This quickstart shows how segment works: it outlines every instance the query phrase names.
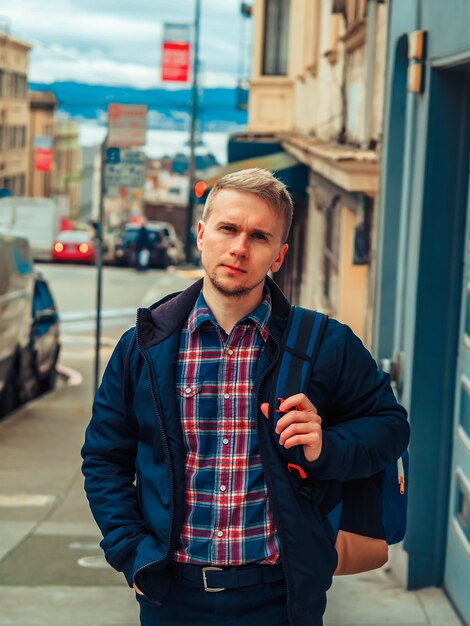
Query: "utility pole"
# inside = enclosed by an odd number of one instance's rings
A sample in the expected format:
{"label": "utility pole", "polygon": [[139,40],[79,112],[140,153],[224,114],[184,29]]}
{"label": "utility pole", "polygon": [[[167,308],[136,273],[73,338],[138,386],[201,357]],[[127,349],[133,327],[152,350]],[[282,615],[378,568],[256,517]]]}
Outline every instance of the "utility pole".
{"label": "utility pole", "polygon": [[186,240],[185,245],[187,262],[191,263],[193,259],[193,235],[192,231],[194,208],[195,162],[195,154],[198,112],[199,47],[200,15],[200,8],[201,4],[200,0],[195,0],[194,39],[192,89],[191,111],[190,134],[190,139],[189,141],[190,149],[188,175],[189,183],[188,204],[186,230]]}
{"label": "utility pole", "polygon": [[103,250],[104,200],[106,192],[106,169],[107,135],[103,140],[100,148],[101,162],[100,198],[99,205],[99,215],[97,225],[95,226],[96,232],[97,254],[96,262],[97,266],[97,282],[96,305],[95,353],[94,380],[94,392],[96,393],[99,383],[100,358],[101,338],[101,319],[102,297]]}

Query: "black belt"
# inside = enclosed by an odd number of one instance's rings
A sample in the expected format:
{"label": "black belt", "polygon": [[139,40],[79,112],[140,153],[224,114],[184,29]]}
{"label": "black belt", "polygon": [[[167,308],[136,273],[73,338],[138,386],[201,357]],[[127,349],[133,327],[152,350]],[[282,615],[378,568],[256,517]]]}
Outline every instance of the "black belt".
{"label": "black belt", "polygon": [[207,592],[218,592],[227,589],[233,589],[279,581],[284,579],[284,573],[281,565],[262,565],[221,567],[211,566],[200,566],[176,562],[172,562],[172,567],[175,573],[176,577],[200,584]]}

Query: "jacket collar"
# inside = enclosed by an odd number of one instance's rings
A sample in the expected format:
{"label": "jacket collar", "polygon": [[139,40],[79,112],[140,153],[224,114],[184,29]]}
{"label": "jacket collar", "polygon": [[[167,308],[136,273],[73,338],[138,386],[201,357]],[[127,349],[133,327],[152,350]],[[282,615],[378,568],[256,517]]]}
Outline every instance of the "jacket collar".
{"label": "jacket collar", "polygon": [[[146,348],[159,343],[167,338],[183,325],[195,304],[202,287],[203,282],[201,278],[182,292],[170,294],[149,308],[139,308],[137,316],[137,336],[142,347]],[[280,289],[272,279],[267,276],[266,280],[271,292],[272,304],[272,313],[268,324],[269,332],[277,339],[281,338],[290,309],[290,305]]]}

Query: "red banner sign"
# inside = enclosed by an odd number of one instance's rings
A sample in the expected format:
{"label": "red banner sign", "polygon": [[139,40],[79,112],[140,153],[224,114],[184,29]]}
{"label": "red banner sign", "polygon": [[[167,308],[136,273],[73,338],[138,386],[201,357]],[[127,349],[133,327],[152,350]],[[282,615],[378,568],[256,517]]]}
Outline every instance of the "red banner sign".
{"label": "red banner sign", "polygon": [[161,81],[187,82],[189,79],[190,51],[190,47],[189,43],[170,42],[163,42],[162,57],[162,66]]}
{"label": "red banner sign", "polygon": [[191,25],[186,23],[165,23],[163,29],[163,40],[161,70],[161,81],[185,82],[189,82],[189,74],[191,47],[190,43],[191,39]]}
{"label": "red banner sign", "polygon": [[40,148],[36,148],[34,152],[35,158],[35,171],[50,172],[52,167],[52,156],[53,152],[52,149]]}

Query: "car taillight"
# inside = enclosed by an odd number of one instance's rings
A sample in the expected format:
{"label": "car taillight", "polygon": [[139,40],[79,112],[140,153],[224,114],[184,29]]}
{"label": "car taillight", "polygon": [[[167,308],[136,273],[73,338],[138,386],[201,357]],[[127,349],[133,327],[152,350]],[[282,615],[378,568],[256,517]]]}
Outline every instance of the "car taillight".
{"label": "car taillight", "polygon": [[54,245],[54,250],[59,253],[63,251],[64,247],[64,245],[62,243],[58,242]]}
{"label": "car taillight", "polygon": [[86,244],[82,243],[79,247],[79,251],[82,253],[87,253],[89,249],[89,246]]}

